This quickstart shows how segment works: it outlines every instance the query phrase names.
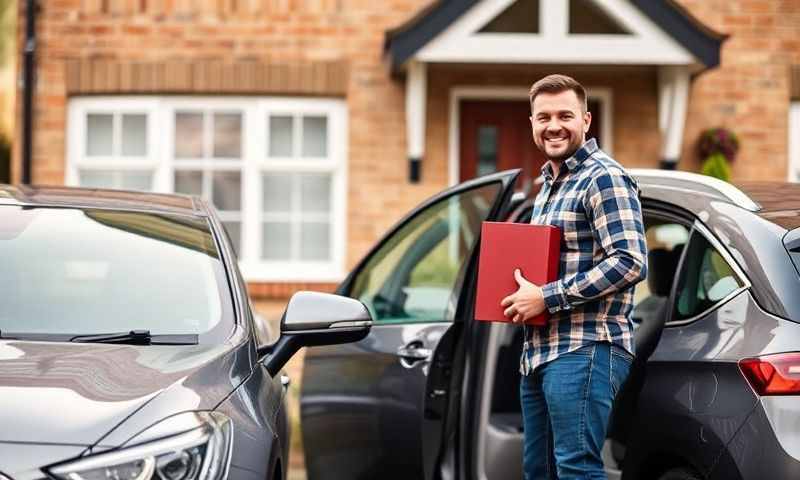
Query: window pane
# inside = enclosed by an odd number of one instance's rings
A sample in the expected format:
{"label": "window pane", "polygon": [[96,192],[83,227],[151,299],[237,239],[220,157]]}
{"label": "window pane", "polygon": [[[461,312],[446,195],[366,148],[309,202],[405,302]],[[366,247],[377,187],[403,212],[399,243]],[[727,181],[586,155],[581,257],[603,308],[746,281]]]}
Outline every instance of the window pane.
{"label": "window pane", "polygon": [[478,146],[478,164],[477,175],[481,176],[496,172],[497,168],[498,142],[498,130],[496,126],[479,126],[477,138]]}
{"label": "window pane", "polygon": [[293,155],[292,143],[293,133],[293,120],[291,116],[270,116],[269,123],[269,157],[289,157]]}
{"label": "window pane", "polygon": [[175,158],[199,158],[203,157],[203,114],[199,113],[177,112],[175,118]]}
{"label": "window pane", "polygon": [[625,35],[631,34],[625,27],[621,25],[613,18],[594,0],[570,0],[569,5],[569,33],[576,34],[602,34]]}
{"label": "window pane", "polygon": [[279,213],[286,213],[291,211],[291,204],[293,176],[289,174],[263,174],[262,192],[263,198],[262,208],[264,212]]}
{"label": "window pane", "polygon": [[82,170],[79,175],[79,183],[81,187],[96,188],[114,188],[114,172],[109,170]]}
{"label": "window pane", "polygon": [[493,183],[440,200],[419,212],[389,239],[369,259],[365,267],[357,275],[350,296],[361,300],[370,310],[376,322],[395,323],[451,321],[453,312],[448,305],[460,271],[474,246],[483,221],[487,216],[501,189],[499,183]]}
{"label": "window pane", "polygon": [[330,211],[331,183],[331,175],[321,174],[323,175],[303,175],[301,178],[301,203],[303,212],[312,213],[326,213]]}
{"label": "window pane", "polygon": [[213,193],[213,203],[219,210],[230,211],[238,211],[241,207],[241,172],[229,172],[217,171],[212,173]]}
{"label": "window pane", "polygon": [[676,277],[679,260],[689,237],[689,229],[684,225],[659,218],[645,213],[644,217],[646,241],[648,246],[648,264],[647,280],[638,284],[634,292],[634,308],[632,318],[637,326],[657,319],[666,313],[670,293]]}
{"label": "window pane", "polygon": [[224,114],[218,113],[214,115],[214,157],[237,158],[241,158],[242,130],[242,118],[241,114]]}
{"label": "window pane", "polygon": [[119,172],[120,178],[120,188],[130,190],[135,190],[148,191],[152,190],[152,173],[149,171],[127,171],[123,172]]}
{"label": "window pane", "polygon": [[286,222],[265,222],[263,226],[262,251],[262,258],[268,260],[289,260],[291,252],[290,242],[291,232],[290,223]]}
{"label": "window pane", "polygon": [[302,155],[308,157],[325,157],[327,154],[327,117],[321,116],[316,116],[312,117],[303,117],[303,130]]}
{"label": "window pane", "polygon": [[328,222],[304,222],[301,227],[301,248],[300,255],[302,260],[321,261],[325,261],[330,260],[330,226]]}
{"label": "window pane", "polygon": [[240,252],[241,238],[241,222],[237,221],[223,221],[224,228],[227,232],[235,252],[238,257]]}
{"label": "window pane", "polygon": [[178,193],[196,195],[202,195],[202,171],[188,171],[176,170],[174,180],[174,191]]}
{"label": "window pane", "polygon": [[122,156],[147,156],[147,117],[143,114],[122,114]]}
{"label": "window pane", "polygon": [[86,151],[88,156],[109,156],[113,154],[112,148],[113,138],[113,114],[87,114],[87,138]]}
{"label": "window pane", "polygon": [[[221,322],[230,323],[230,310],[220,295],[230,295],[227,281],[218,282],[225,274],[207,221],[188,216],[103,209],[0,207],[0,221],[5,233],[0,239],[0,284],[4,287],[0,323],[4,330],[60,334],[85,334],[144,329],[154,334],[200,334],[208,331]],[[14,234],[8,235],[9,226]]]}
{"label": "window pane", "polygon": [[532,34],[539,33],[539,0],[517,0],[508,7],[499,15],[492,20],[481,29],[478,33],[528,33]]}
{"label": "window pane", "polygon": [[676,301],[675,316],[676,320],[686,319],[702,313],[715,306],[718,302],[737,289],[742,285],[727,262],[702,235],[695,233],[692,237],[685,258],[679,280]]}

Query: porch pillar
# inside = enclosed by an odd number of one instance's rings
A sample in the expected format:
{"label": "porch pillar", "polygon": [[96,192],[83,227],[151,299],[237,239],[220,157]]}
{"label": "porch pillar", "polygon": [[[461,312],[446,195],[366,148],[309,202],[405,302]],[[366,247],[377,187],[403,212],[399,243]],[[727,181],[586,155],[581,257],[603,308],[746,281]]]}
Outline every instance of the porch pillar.
{"label": "porch pillar", "polygon": [[426,100],[427,70],[425,63],[413,61],[407,66],[406,93],[406,117],[407,149],[409,164],[409,182],[419,183],[421,175],[421,162],[425,154],[426,110]]}
{"label": "porch pillar", "polygon": [[662,136],[661,161],[661,168],[668,169],[675,169],[679,160],[683,141],[683,136],[688,105],[690,78],[689,68],[685,66],[660,66],[658,72],[659,110],[659,126]]}

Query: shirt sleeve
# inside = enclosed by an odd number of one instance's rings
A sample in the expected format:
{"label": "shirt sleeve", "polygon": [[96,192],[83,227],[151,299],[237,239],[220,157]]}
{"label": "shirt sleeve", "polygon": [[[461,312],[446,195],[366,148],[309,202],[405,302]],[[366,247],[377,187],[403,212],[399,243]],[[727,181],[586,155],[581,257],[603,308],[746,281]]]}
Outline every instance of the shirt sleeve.
{"label": "shirt sleeve", "polygon": [[636,182],[620,169],[609,169],[592,178],[584,200],[584,208],[596,243],[603,250],[603,259],[588,269],[543,285],[543,296],[549,312],[556,313],[625,289],[634,285],[645,278],[647,273],[646,258],[647,253],[640,201]]}

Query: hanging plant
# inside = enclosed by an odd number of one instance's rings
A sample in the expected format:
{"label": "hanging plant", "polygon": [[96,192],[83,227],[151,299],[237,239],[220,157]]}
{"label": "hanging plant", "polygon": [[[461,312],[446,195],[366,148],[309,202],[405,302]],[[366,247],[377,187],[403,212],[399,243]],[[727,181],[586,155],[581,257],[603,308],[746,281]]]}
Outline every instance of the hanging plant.
{"label": "hanging plant", "polygon": [[714,177],[726,181],[730,181],[731,171],[730,166],[728,161],[724,155],[720,153],[714,153],[705,160],[702,166],[701,173],[705,175]]}
{"label": "hanging plant", "polygon": [[733,162],[739,150],[739,141],[737,135],[731,131],[725,128],[714,128],[704,131],[701,135],[698,144],[698,152],[701,158],[706,159],[713,155],[718,153],[723,155],[727,161]]}

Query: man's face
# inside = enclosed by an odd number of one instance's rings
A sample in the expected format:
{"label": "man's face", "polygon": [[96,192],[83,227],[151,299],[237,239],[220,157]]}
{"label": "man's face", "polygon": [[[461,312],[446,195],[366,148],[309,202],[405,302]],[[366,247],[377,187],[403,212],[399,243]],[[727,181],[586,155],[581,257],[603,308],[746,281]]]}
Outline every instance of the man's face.
{"label": "man's face", "polygon": [[591,113],[582,111],[582,106],[575,92],[571,90],[567,90],[557,93],[541,93],[536,96],[533,103],[531,121],[534,141],[537,146],[549,160],[558,162],[566,159],[573,155],[583,144],[591,121]]}

